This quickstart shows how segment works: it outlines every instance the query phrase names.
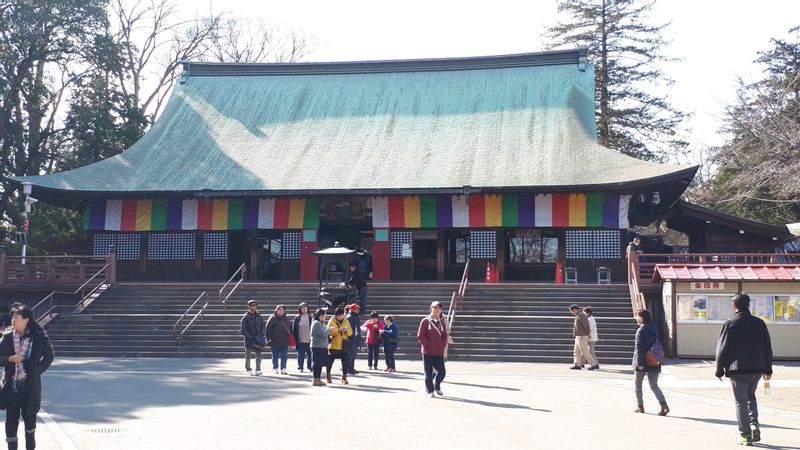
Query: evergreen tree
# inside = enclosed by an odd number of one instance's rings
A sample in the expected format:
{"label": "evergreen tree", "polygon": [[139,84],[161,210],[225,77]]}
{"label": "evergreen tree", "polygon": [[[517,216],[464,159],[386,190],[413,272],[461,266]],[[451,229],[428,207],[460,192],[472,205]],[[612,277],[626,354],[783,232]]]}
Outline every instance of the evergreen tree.
{"label": "evergreen tree", "polygon": [[646,18],[655,0],[558,0],[558,10],[567,20],[547,29],[546,37],[551,40],[549,47],[588,47],[588,60],[595,66],[595,92],[597,135],[600,144],[638,158],[657,161],[668,160],[689,145],[682,137],[682,123],[689,115],[674,108],[663,93],[663,88],[673,83],[659,68],[658,64],[672,60],[664,55],[664,48],[668,42],[661,36],[666,25],[652,26],[646,24]]}
{"label": "evergreen tree", "polygon": [[800,221],[800,151],[800,27],[791,28],[789,39],[773,39],[773,48],[759,54],[755,62],[765,67],[763,79],[748,83],[740,80],[736,102],[727,108],[723,130],[729,134],[729,140],[719,148],[713,160],[719,169],[703,197],[706,204],[741,216],[778,225]]}

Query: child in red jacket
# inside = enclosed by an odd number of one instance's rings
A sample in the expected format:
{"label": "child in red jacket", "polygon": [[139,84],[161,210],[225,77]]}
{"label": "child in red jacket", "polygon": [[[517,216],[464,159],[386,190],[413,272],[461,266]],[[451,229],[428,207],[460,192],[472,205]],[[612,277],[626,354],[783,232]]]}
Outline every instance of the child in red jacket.
{"label": "child in red jacket", "polygon": [[379,320],[379,316],[378,312],[374,311],[370,313],[370,318],[363,325],[367,330],[368,360],[369,370],[377,370],[380,350],[381,338],[381,333],[384,329],[384,325],[383,321]]}

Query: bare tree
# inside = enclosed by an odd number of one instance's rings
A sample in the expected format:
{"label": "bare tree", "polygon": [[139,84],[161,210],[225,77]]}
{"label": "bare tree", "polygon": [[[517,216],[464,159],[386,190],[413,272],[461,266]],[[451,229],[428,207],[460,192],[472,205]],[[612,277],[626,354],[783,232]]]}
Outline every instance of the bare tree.
{"label": "bare tree", "polygon": [[294,30],[284,30],[261,19],[228,18],[221,21],[218,33],[211,39],[206,51],[200,59],[208,61],[244,63],[281,62],[291,63],[299,61],[311,51],[312,46],[307,38],[301,33]]}

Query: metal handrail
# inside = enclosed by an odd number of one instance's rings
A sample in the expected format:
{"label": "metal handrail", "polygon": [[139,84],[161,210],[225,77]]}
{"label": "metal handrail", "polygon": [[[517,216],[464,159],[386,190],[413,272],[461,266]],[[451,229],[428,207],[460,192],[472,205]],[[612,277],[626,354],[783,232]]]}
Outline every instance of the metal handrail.
{"label": "metal handrail", "polygon": [[[244,283],[246,275],[246,265],[244,262],[234,273],[230,278],[219,290],[219,300],[223,305],[224,308],[227,308],[227,301],[233,293],[240,285]],[[240,279],[225,296],[224,291],[232,281],[236,278],[237,274],[241,275]]]}
{"label": "metal handrail", "polygon": [[[202,318],[203,314],[208,306],[209,302],[209,296],[207,291],[203,291],[199,296],[177,321],[173,327],[173,334],[180,344],[184,335],[198,318]],[[191,311],[203,298],[205,302],[198,312],[193,317],[185,327],[178,333],[178,329],[181,323]]]}
{"label": "metal handrail", "polygon": [[466,260],[465,266],[459,286],[457,290],[453,292],[448,310],[448,331],[450,334],[456,315],[456,311],[462,307],[468,281],[468,276],[469,260]]}
{"label": "metal handrail", "polygon": [[633,316],[635,318],[638,312],[644,309],[644,297],[639,288],[640,282],[640,271],[638,254],[634,250],[629,250],[627,255],[628,261],[628,282]]}
{"label": "metal handrail", "polygon": [[[78,288],[72,292],[67,292],[53,291],[33,307],[31,309],[38,322],[48,315],[52,314],[58,305],[53,305],[53,299],[57,294],[76,295],[80,294],[80,300],[71,308],[83,307],[87,298],[94,294],[99,288],[108,282],[108,270],[111,264],[106,264]],[[87,295],[84,290],[89,283],[91,281],[98,277],[104,270],[105,272],[103,280],[91,289]],[[50,307],[40,314],[36,315],[36,310],[47,301]]]}

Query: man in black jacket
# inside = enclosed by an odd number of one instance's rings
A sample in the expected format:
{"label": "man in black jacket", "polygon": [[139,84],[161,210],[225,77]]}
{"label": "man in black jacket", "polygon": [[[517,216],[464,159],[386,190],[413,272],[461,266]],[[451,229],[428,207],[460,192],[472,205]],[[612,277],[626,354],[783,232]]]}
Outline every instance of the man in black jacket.
{"label": "man in black jacket", "polygon": [[[257,376],[262,374],[260,369],[262,357],[261,354],[265,344],[265,323],[263,318],[257,309],[257,303],[254,299],[248,300],[248,310],[244,315],[241,321],[241,332],[244,337],[245,353],[245,368],[248,374]],[[252,352],[255,352],[256,368],[254,373],[251,370],[250,360]]]}
{"label": "man in black jacket", "polygon": [[748,294],[737,294],[732,298],[735,315],[724,323],[717,345],[716,358],[716,376],[721,380],[723,375],[730,378],[736,403],[737,418],[740,434],[739,444],[751,446],[760,440],[760,431],[756,398],[756,391],[761,375],[766,380],[770,380],[772,373],[772,358],[771,341],[767,327],[763,320],[751,315],[749,309],[750,299]]}

